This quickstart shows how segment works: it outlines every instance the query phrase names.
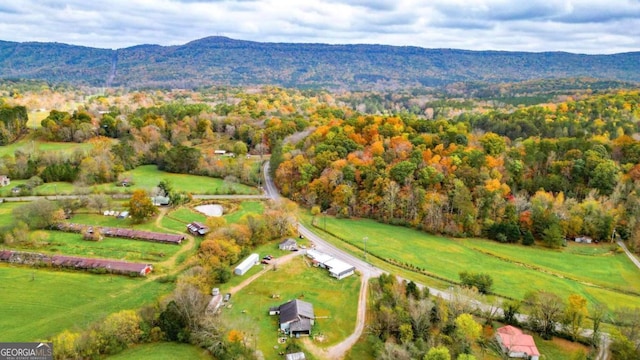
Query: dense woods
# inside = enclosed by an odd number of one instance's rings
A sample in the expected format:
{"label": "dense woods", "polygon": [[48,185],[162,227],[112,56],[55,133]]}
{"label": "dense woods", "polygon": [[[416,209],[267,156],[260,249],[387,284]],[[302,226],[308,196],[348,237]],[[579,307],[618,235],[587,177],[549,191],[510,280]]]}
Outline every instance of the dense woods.
{"label": "dense woods", "polygon": [[607,80],[638,81],[639,53],[631,53],[593,56],[560,52],[533,53],[496,51],[471,51],[451,49],[428,49],[410,46],[305,44],[301,43],[266,43],[236,40],[217,36],[195,40],[183,45],[175,46],[140,45],[117,50],[92,48],[55,43],[21,43],[0,41],[0,78],[18,77],[93,86],[121,86],[131,88],[189,88],[217,84],[241,86],[259,86],[265,84],[303,88],[380,90],[403,89],[410,87],[436,87],[458,82],[472,83],[481,81],[493,83],[586,76]]}
{"label": "dense woods", "polygon": [[16,140],[21,136],[24,135],[27,130],[26,124],[28,119],[27,110],[25,106],[13,106],[5,105],[0,98],[0,145],[6,145]]}
{"label": "dense woods", "polygon": [[366,115],[355,113],[338,118],[334,116],[316,127],[306,139],[295,144],[284,144],[282,160],[277,166],[276,181],[284,194],[309,207],[319,206],[321,211],[340,216],[372,217],[380,221],[417,227],[430,232],[459,236],[486,236],[504,242],[516,242],[533,237],[552,247],[559,247],[566,238],[589,236],[600,241],[610,241],[614,230],[624,239],[636,239],[638,230],[636,221],[638,141],[634,139],[640,114],[638,91],[617,93],[507,111],[467,112],[448,120],[444,118],[429,120],[405,113],[394,115]]}

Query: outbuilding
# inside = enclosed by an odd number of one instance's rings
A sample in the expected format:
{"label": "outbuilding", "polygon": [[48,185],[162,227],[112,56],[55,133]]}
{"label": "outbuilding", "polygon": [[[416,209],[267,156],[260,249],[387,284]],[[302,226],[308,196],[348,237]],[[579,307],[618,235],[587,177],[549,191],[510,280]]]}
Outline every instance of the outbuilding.
{"label": "outbuilding", "polygon": [[340,260],[335,258],[334,258],[324,263],[325,267],[329,270],[331,276],[339,280],[351,275],[353,275],[355,271],[355,267]]}
{"label": "outbuilding", "polygon": [[210,230],[207,226],[201,223],[197,222],[193,222],[187,225],[187,227],[188,231],[192,234],[196,235],[203,236],[209,232]]}
{"label": "outbuilding", "polygon": [[244,260],[235,268],[234,273],[239,276],[243,275],[252,267],[257,263],[259,262],[259,255],[256,253],[254,253],[250,255]]}
{"label": "outbuilding", "polygon": [[592,238],[585,236],[581,236],[583,237],[576,237],[575,240],[576,243],[582,243],[591,244],[593,240],[592,239]]}
{"label": "outbuilding", "polygon": [[279,249],[282,250],[290,250],[288,251],[296,250],[298,247],[296,240],[293,239],[293,238],[289,238],[279,244]]}

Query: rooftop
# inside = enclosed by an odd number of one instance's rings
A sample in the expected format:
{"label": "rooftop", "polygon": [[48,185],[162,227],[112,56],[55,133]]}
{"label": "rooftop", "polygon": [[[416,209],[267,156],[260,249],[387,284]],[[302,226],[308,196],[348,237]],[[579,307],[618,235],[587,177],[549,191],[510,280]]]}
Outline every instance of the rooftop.
{"label": "rooftop", "polygon": [[509,325],[497,329],[496,332],[499,336],[503,346],[511,352],[519,352],[529,354],[527,355],[539,356],[540,354],[536,346],[532,336],[525,334],[519,329]]}

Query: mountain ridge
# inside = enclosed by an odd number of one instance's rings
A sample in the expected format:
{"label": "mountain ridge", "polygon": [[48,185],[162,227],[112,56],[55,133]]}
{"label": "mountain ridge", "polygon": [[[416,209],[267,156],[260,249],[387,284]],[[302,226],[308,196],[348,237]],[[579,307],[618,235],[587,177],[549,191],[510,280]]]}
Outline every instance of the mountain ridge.
{"label": "mountain ridge", "polygon": [[165,46],[153,44],[144,44],[118,49],[105,49],[59,43],[0,41],[0,78],[24,78],[93,86],[136,87],[193,87],[215,85],[275,85],[292,87],[360,90],[442,86],[457,82],[476,81],[495,83],[550,78],[583,77],[636,82],[640,82],[640,51],[614,54],[580,54],[565,52],[513,52],[497,50],[470,50],[445,48],[431,49],[412,46],[398,46],[367,44],[275,43],[240,40],[219,36],[210,36],[180,45]]}

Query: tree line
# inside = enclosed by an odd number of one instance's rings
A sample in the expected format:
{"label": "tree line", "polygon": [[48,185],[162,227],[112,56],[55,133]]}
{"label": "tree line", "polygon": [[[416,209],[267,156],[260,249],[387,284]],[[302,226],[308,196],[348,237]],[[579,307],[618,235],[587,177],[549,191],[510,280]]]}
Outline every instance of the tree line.
{"label": "tree line", "polygon": [[[306,138],[294,144],[286,143],[274,148],[272,162],[275,178],[283,194],[308,207],[319,206],[321,211],[340,216],[370,217],[384,222],[411,226],[431,232],[457,236],[486,236],[504,242],[522,242],[530,244],[538,240],[551,247],[559,247],[567,237],[589,236],[599,241],[611,240],[613,232],[634,244],[638,241],[637,204],[640,175],[640,159],[635,156],[640,143],[632,137],[637,130],[640,94],[636,92],[621,92],[616,94],[594,96],[578,102],[570,101],[555,105],[556,111],[534,107],[511,112],[493,112],[487,115],[463,115],[451,120],[426,120],[407,113],[396,116],[350,114],[320,122]],[[518,134],[496,133],[493,125],[522,123]],[[549,137],[555,132],[547,129],[561,129],[561,137]]]}

